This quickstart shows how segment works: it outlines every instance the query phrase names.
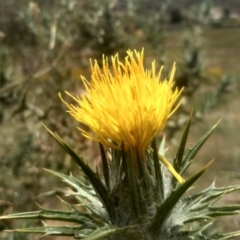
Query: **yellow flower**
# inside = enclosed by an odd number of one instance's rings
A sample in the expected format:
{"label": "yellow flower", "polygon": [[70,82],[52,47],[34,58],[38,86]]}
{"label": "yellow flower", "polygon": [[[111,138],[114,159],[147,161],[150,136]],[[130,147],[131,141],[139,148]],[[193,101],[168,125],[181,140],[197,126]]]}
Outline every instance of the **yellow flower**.
{"label": "yellow flower", "polygon": [[108,147],[119,148],[124,144],[125,149],[142,154],[144,153],[152,140],[165,128],[167,120],[179,106],[177,106],[172,110],[174,104],[178,98],[182,90],[174,89],[173,91],[175,67],[174,65],[169,80],[160,81],[162,68],[156,74],[155,67],[155,61],[153,61],[150,70],[145,70],[143,64],[144,53],[129,50],[124,62],[120,62],[118,55],[111,57],[111,66],[109,66],[108,59],[103,56],[102,68],[99,67],[97,61],[91,62],[91,68],[92,74],[90,83],[83,77],[81,77],[86,89],[86,94],[79,97],[74,97],[68,93],[72,97],[76,100],[77,105],[65,103],[69,109],[69,113],[78,121],[88,126],[94,133],[88,132],[81,128],[80,130],[84,136],[93,140],[99,142]]}

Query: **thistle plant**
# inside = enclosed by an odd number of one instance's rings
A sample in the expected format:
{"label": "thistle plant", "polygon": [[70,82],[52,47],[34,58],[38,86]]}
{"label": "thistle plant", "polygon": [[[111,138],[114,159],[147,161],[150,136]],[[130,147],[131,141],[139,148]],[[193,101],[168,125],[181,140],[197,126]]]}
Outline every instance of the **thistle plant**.
{"label": "thistle plant", "polygon": [[62,180],[73,190],[69,194],[76,198],[81,208],[60,199],[70,210],[65,211],[40,207],[40,211],[13,214],[1,217],[1,219],[29,219],[54,220],[72,223],[68,225],[50,226],[44,222],[44,226],[12,230],[10,231],[28,233],[40,233],[46,235],[60,235],[71,236],[76,239],[120,239],[166,240],[183,239],[230,239],[240,235],[240,231],[225,233],[220,233],[208,230],[217,217],[238,214],[240,210],[240,205],[222,206],[214,205],[222,196],[240,189],[240,185],[217,188],[214,184],[204,190],[191,195],[188,191],[207,168],[209,164],[193,175],[185,179],[184,175],[199,150],[218,125],[213,126],[197,143],[194,147],[185,152],[186,143],[191,123],[191,116],[185,128],[176,153],[172,162],[165,158],[165,142],[163,137],[158,147],[157,138],[166,126],[167,120],[177,109],[181,103],[180,96],[183,89],[174,88],[174,80],[175,66],[173,66],[169,79],[161,80],[161,69],[156,73],[154,60],[150,70],[144,70],[144,53],[129,50],[124,62],[119,61],[118,55],[112,57],[110,64],[107,58],[103,57],[100,68],[97,62],[91,62],[92,73],[91,82],[82,77],[86,91],[85,95],[75,97],[68,93],[76,103],[71,105],[60,97],[67,107],[70,114],[79,122],[89,127],[91,131],[86,131],[82,126],[78,129],[86,137],[99,143],[102,171],[91,169],[83,158],[76,153],[60,136],[48,129],[49,133],[53,136],[63,149],[68,153],[81,169],[83,173],[79,178],[50,170],[46,170]]}

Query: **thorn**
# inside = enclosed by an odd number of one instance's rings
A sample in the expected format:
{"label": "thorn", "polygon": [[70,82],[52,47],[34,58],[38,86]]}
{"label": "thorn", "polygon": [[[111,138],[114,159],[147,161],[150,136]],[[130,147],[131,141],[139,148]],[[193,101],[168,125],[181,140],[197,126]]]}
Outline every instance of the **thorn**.
{"label": "thorn", "polygon": [[47,227],[48,226],[43,220],[41,221],[44,227]]}
{"label": "thorn", "polygon": [[205,169],[207,169],[215,160],[216,159],[212,159],[204,168]]}
{"label": "thorn", "polygon": [[222,116],[212,128],[215,129],[221,121],[222,120]]}
{"label": "thorn", "polygon": [[43,209],[43,207],[37,202],[34,203],[41,209]]}

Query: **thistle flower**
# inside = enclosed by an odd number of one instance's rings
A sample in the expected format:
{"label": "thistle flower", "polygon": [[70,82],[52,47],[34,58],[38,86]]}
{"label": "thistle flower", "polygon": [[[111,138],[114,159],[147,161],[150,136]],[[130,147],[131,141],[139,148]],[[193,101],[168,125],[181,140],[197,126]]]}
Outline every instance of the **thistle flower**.
{"label": "thistle flower", "polygon": [[[214,130],[217,124],[210,129],[189,151],[185,154],[187,139],[191,123],[191,116],[186,126],[179,144],[178,150],[174,158],[173,167],[163,155],[165,147],[163,140],[159,151],[156,145],[156,135],[165,128],[167,120],[179,106],[173,107],[182,90],[172,90],[175,65],[168,80],[160,81],[161,70],[155,75],[155,65],[153,61],[151,70],[144,70],[143,63],[143,52],[129,51],[124,63],[120,62],[117,55],[111,58],[112,65],[111,72],[107,59],[103,57],[103,66],[102,71],[97,63],[91,64],[92,70],[92,78],[90,82],[82,77],[87,92],[85,96],[74,97],[70,94],[77,102],[78,106],[66,103],[70,113],[79,121],[90,127],[94,134],[89,133],[80,128],[81,132],[87,137],[99,143],[103,170],[101,178],[98,172],[91,169],[81,156],[76,153],[55,133],[49,132],[80,167],[84,175],[77,178],[53,171],[48,171],[63,180],[73,190],[72,194],[85,210],[79,210],[74,206],[62,200],[69,210],[63,211],[48,209],[41,207],[39,211],[13,214],[0,217],[0,219],[28,219],[55,220],[74,223],[70,225],[51,226],[46,223],[41,227],[26,228],[13,230],[17,232],[34,233],[41,233],[45,235],[56,235],[71,236],[76,239],[95,240],[105,239],[110,240],[115,239],[124,240],[129,239],[152,240],[189,240],[212,239],[225,240],[240,236],[240,231],[225,233],[207,231],[217,217],[240,214],[240,205],[221,206],[214,204],[226,194],[240,190],[240,185],[230,186],[218,188],[213,185],[203,191],[190,195],[185,193],[205,171],[207,166],[184,181],[181,176],[188,169],[197,153]],[[103,145],[108,148],[112,161],[107,161]],[[168,174],[167,170],[171,171],[175,178]]]}
{"label": "thistle flower", "polygon": [[90,127],[94,134],[87,132],[81,128],[80,129],[84,136],[100,143],[107,147],[116,148],[120,149],[123,143],[125,148],[133,153],[137,150],[139,154],[143,154],[146,150],[152,140],[165,128],[167,119],[172,115],[179,105],[174,108],[172,107],[178,98],[182,90],[172,89],[174,84],[173,78],[175,71],[175,64],[173,67],[169,81],[160,79],[162,68],[156,74],[155,61],[152,62],[151,70],[145,70],[143,64],[144,56],[144,52],[133,51],[129,50],[124,62],[119,61],[118,54],[111,58],[112,68],[112,73],[107,58],[103,57],[103,66],[102,71],[97,62],[91,63],[92,76],[89,83],[83,76],[82,78],[87,92],[86,96],[74,97],[70,94],[76,101],[78,105],[76,106],[65,102],[69,109],[70,114],[78,121]]}
{"label": "thistle flower", "polygon": [[[144,52],[133,51],[129,50],[124,62],[119,61],[118,55],[111,57],[111,72],[108,59],[103,56],[102,67],[101,70],[97,62],[91,63],[92,76],[90,83],[83,77],[81,77],[85,86],[86,91],[86,95],[75,97],[68,93],[77,103],[77,106],[67,103],[61,98],[68,108],[70,113],[75,119],[89,127],[93,132],[93,134],[84,130],[83,128],[79,128],[84,136],[100,143],[107,147],[111,148],[120,149],[124,148],[127,152],[131,154],[131,159],[136,166],[145,158],[146,152],[149,145],[165,127],[167,120],[176,110],[181,102],[173,109],[173,106],[183,89],[179,91],[177,88],[173,91],[175,67],[174,64],[169,80],[160,80],[162,68],[156,73],[155,61],[152,61],[151,70],[145,70],[143,62],[144,60]],[[183,178],[179,176],[169,162],[161,157],[160,160],[178,180],[179,182],[183,182]]]}

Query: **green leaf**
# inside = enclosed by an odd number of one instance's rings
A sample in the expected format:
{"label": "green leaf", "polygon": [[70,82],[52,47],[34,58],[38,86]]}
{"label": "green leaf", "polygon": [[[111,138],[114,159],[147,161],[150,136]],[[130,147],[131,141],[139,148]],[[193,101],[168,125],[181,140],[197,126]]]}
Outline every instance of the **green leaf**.
{"label": "green leaf", "polygon": [[54,133],[45,126],[45,127],[48,131],[56,140],[63,148],[76,162],[81,168],[88,178],[94,189],[102,201],[103,204],[106,208],[112,222],[115,222],[116,214],[113,202],[109,195],[109,193],[97,175],[93,171],[84,161],[82,157],[78,156],[78,154],[73,151],[70,146],[69,146],[55,133]]}
{"label": "green leaf", "polygon": [[221,234],[215,234],[210,236],[209,239],[212,240],[226,240],[235,238],[239,236],[240,236],[240,231],[234,231],[236,232],[232,232]]}
{"label": "green leaf", "polygon": [[[190,117],[186,126],[183,133],[179,146],[176,156],[174,157],[173,164],[174,169],[175,169],[179,174],[181,169],[182,163],[182,161],[186,144],[189,131],[191,124],[192,117],[192,113],[191,113]],[[177,180],[174,178],[172,178],[172,183],[174,188],[176,186]]]}
{"label": "green leaf", "polygon": [[153,232],[157,235],[160,233],[162,224],[165,222],[175,206],[178,202],[182,196],[192,185],[205,171],[207,168],[211,163],[211,161],[207,166],[200,171],[198,172],[188,179],[176,189],[172,191],[168,198],[161,205],[157,210],[157,212],[154,218],[149,230]]}
{"label": "green leaf", "polygon": [[216,206],[218,207],[210,206],[209,209],[209,213],[207,213],[208,216],[213,217],[224,216],[228,215],[232,215],[239,214],[240,212],[240,205],[228,205],[226,206]]}
{"label": "green leaf", "polygon": [[240,231],[238,231],[226,233],[221,234],[215,233],[211,235],[205,235],[203,232],[213,223],[209,223],[205,225],[204,228],[200,228],[199,230],[195,231],[184,231],[177,234],[176,239],[193,240],[202,240],[206,239],[211,240],[223,240],[234,239],[239,236],[240,236]]}
{"label": "green leaf", "polygon": [[[96,194],[95,190],[89,185],[83,183],[83,181],[80,181],[71,175],[66,175],[52,170],[44,169],[46,171],[51,173],[60,178],[66,183],[73,188],[76,192],[72,192],[71,195],[76,195],[80,197],[81,197],[81,200],[83,200],[83,203],[88,204],[86,203],[91,203],[93,206],[101,208],[102,206],[102,204]],[[82,198],[87,199],[84,201]]]}
{"label": "green leaf", "polygon": [[204,190],[189,197],[185,198],[184,199],[185,202],[187,202],[189,207],[195,203],[199,204],[199,201],[203,202],[207,202],[208,205],[210,203],[208,202],[214,200],[215,203],[216,201],[216,199],[222,196],[232,192],[240,190],[240,185],[236,185],[224,187],[216,188],[214,184],[214,182],[211,186]]}
{"label": "green leaf", "polygon": [[[46,171],[51,173],[60,178],[72,188],[76,191],[70,191],[69,195],[72,195],[76,197],[81,203],[81,205],[88,209],[91,213],[96,215],[100,217],[106,221],[109,221],[109,217],[107,213],[105,208],[103,208],[103,205],[95,191],[89,183],[89,185],[85,184],[83,180],[81,181],[77,179],[71,175],[67,175],[54,171],[46,169],[45,168]],[[60,200],[71,209],[71,205],[70,205],[61,199]],[[86,178],[85,181],[86,183]]]}
{"label": "green leaf", "polygon": [[190,149],[188,153],[183,160],[181,164],[180,173],[182,176],[183,174],[191,164],[192,162],[192,160],[196,155],[200,149],[207,139],[208,139],[215,129],[220,121],[220,120],[205,134],[204,135],[197,143],[194,147]]}
{"label": "green leaf", "polygon": [[93,226],[98,225],[102,225],[105,223],[99,218],[95,217],[91,214],[83,213],[85,212],[80,212],[75,209],[72,207],[70,211],[62,211],[43,208],[44,207],[38,206],[42,209],[38,211],[27,212],[12,214],[4,216],[1,216],[0,219],[37,219],[54,220],[68,222],[73,222],[85,225],[89,225]]}
{"label": "green leaf", "polygon": [[97,240],[109,237],[115,237],[120,236],[122,240],[123,236],[125,239],[134,240],[139,240],[139,236],[137,237],[134,236],[137,235],[132,232],[129,231],[130,227],[120,228],[108,227],[110,226],[105,226],[101,228],[99,228],[97,229],[90,234],[86,236],[83,240]]}
{"label": "green leaf", "polygon": [[224,196],[229,193],[240,190],[240,185],[236,185],[232,186],[216,188],[213,183],[210,187],[201,192],[189,197],[182,199],[182,205],[185,206],[183,210],[183,217],[181,220],[184,224],[198,221],[201,219],[210,220],[212,223],[216,217],[220,217],[222,216],[240,214],[240,205],[220,206],[214,206],[214,204]]}
{"label": "green leaf", "polygon": [[43,226],[45,227],[28,228],[24,228],[12,230],[8,230],[8,232],[14,232],[29,233],[33,233],[44,234],[43,236],[51,235],[64,236],[74,236],[75,234],[75,233],[79,227],[80,226]]}

